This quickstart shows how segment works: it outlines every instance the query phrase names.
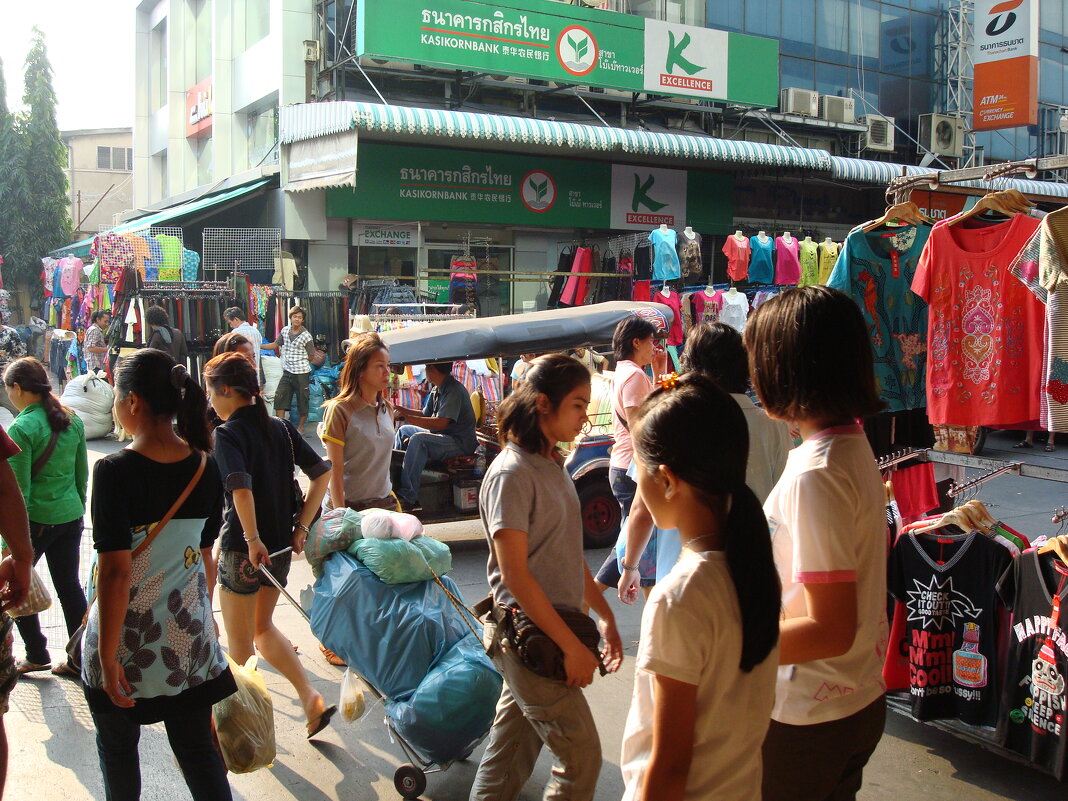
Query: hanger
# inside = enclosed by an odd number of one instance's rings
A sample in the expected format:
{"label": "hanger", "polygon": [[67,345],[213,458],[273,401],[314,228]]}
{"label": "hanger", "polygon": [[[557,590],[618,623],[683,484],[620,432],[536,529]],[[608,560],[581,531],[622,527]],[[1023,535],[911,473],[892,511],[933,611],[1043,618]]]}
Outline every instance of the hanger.
{"label": "hanger", "polygon": [[934,225],[935,221],[922,212],[913,201],[905,201],[893,205],[887,208],[882,217],[865,224],[861,229],[866,233],[892,222],[898,222],[913,225]]}
{"label": "hanger", "polygon": [[1034,205],[1018,190],[1012,189],[993,191],[984,196],[970,209],[950,219],[946,224],[952,226],[984,212],[993,212],[1010,218],[1017,214],[1024,214],[1030,212]]}

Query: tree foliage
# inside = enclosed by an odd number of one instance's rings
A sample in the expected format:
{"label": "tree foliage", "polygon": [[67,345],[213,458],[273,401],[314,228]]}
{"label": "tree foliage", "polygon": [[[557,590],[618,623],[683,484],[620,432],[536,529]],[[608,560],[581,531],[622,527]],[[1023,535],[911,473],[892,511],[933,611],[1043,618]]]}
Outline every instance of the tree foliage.
{"label": "tree foliage", "polygon": [[7,218],[7,237],[5,257],[5,271],[35,288],[41,268],[40,259],[49,252],[70,242],[73,227],[69,215],[68,184],[64,170],[67,164],[67,150],[61,138],[56,118],[56,97],[52,82],[52,72],[41,30],[34,28],[33,42],[25,63],[23,109],[13,120],[13,134],[4,154],[5,172],[0,178],[4,214]]}
{"label": "tree foliage", "polygon": [[[13,120],[6,103],[6,83],[3,70],[3,63],[0,59],[0,209],[8,207],[15,201],[14,183],[17,172],[14,168],[14,135]],[[6,214],[0,214],[0,256],[7,256],[10,243],[10,217]]]}

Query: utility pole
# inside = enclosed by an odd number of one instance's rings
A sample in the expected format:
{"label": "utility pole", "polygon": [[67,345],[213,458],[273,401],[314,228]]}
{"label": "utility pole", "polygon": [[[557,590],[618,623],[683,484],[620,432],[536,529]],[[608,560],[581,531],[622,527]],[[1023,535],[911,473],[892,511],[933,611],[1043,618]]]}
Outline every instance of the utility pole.
{"label": "utility pole", "polygon": [[76,234],[80,233],[80,228],[82,220],[81,209],[81,190],[79,189],[76,193],[76,219],[77,223],[75,233]]}

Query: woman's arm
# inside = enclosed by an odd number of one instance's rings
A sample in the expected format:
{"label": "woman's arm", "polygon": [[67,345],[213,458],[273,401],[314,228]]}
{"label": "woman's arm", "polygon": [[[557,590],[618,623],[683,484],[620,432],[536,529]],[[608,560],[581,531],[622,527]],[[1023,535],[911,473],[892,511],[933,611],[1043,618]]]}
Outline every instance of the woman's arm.
{"label": "woman's arm", "polygon": [[100,552],[98,555],[97,595],[99,618],[99,655],[103,678],[103,688],[114,705],[128,709],[136,704],[131,696],[132,688],[127,681],[124,670],[117,657],[120,638],[129,601],[132,554],[130,550]]}
{"label": "woman's arm", "polygon": [[[651,538],[653,519],[637,490],[633,499],[627,524],[626,545],[622,564],[637,566]],[[636,600],[641,578],[640,570],[625,570],[621,569],[621,577],[618,585],[618,597],[623,603],[632,604]]]}
{"label": "woman's arm", "polygon": [[692,757],[696,711],[697,686],[654,673],[653,745],[647,770],[643,781],[641,801],[681,801],[684,797]]}
{"label": "woman's arm", "polygon": [[[311,481],[299,519],[300,524],[309,528],[320,508],[328,485],[331,480],[333,470],[330,470],[320,475]],[[293,537],[293,554],[301,554],[308,533],[299,528],[294,530]]]}
{"label": "woman's arm", "polygon": [[857,595],[855,582],[803,584],[808,615],[782,620],[780,628],[780,646],[779,663],[783,665],[802,663],[839,656],[849,651],[855,639],[857,626]]}
{"label": "woman's arm", "polygon": [[347,504],[344,487],[344,446],[334,441],[324,439],[326,454],[331,463],[331,469],[329,473],[329,491],[333,508],[344,508]]}
{"label": "woman's arm", "polygon": [[258,534],[258,526],[253,492],[249,489],[240,488],[233,490],[232,494],[234,506],[242,526],[245,540],[248,546],[249,558],[254,568],[258,568],[260,564],[271,565],[268,551]]}
{"label": "woman's arm", "polygon": [[557,644],[563,652],[568,686],[584,687],[591,683],[598,662],[593,654],[575,635],[555,610],[540,585],[530,572],[527,561],[528,539],[526,532],[514,529],[500,529],[493,536],[492,544],[502,576],[502,581],[523,611],[530,617],[531,621]]}

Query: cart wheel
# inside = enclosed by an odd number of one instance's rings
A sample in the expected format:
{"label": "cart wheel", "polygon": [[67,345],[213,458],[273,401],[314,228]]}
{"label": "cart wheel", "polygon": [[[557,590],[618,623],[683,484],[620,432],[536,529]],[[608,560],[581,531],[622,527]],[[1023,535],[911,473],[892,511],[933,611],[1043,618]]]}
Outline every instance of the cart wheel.
{"label": "cart wheel", "polygon": [[426,790],[426,778],[422,770],[409,763],[398,768],[395,773],[394,781],[397,791],[406,799],[416,799]]}

